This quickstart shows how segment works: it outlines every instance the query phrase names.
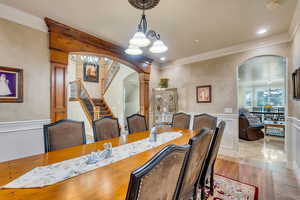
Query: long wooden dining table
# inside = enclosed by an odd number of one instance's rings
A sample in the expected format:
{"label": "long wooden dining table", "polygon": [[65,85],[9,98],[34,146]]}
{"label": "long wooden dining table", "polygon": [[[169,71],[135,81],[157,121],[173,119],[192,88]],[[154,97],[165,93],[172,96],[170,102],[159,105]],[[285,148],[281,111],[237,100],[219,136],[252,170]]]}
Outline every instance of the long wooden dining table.
{"label": "long wooden dining table", "polygon": [[[154,148],[119,161],[113,163],[80,175],[63,181],[56,184],[40,188],[24,189],[0,189],[0,200],[74,200],[122,200],[126,198],[127,191],[131,172],[145,163],[164,147],[170,144],[182,145],[187,144],[190,138],[196,133],[190,130],[183,130],[171,128],[164,129],[158,131],[160,132],[173,131],[180,131],[182,136],[169,142]],[[111,142],[114,147],[128,143],[134,142],[149,137],[149,131],[145,131],[116,138],[78,146],[52,152],[0,163],[0,186],[4,185],[10,182],[36,167],[43,166],[55,163],[85,155],[98,150],[103,150],[103,143]]]}

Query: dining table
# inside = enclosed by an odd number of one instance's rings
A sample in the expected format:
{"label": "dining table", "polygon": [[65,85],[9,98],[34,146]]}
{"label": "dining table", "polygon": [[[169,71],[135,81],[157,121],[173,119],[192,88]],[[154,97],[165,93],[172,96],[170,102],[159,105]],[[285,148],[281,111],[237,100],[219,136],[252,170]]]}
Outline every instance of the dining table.
{"label": "dining table", "polygon": [[[182,145],[187,144],[190,138],[197,133],[191,130],[184,130],[173,128],[165,128],[163,129],[158,129],[158,134],[165,132],[179,132],[183,135],[175,139],[161,145],[110,164],[88,172],[48,186],[37,188],[0,189],[0,200],[120,200],[125,200],[130,178],[131,172],[145,164],[148,161],[157,153],[166,146],[171,144]],[[0,163],[0,187],[9,183],[24,174],[37,167],[44,166],[89,154],[98,150],[103,150],[104,143],[112,143],[112,146],[115,147],[145,139],[149,137],[150,131],[145,131],[122,136],[116,138],[105,140],[64,149],[46,153]]]}

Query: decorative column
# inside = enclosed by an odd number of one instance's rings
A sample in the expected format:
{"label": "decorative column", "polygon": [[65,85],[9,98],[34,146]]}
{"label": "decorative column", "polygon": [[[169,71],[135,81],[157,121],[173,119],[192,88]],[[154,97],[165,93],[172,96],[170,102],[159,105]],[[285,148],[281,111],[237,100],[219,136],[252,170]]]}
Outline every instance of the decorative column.
{"label": "decorative column", "polygon": [[146,118],[147,124],[149,124],[149,97],[149,88],[150,74],[146,73],[139,73],[140,97],[140,114],[144,115]]}

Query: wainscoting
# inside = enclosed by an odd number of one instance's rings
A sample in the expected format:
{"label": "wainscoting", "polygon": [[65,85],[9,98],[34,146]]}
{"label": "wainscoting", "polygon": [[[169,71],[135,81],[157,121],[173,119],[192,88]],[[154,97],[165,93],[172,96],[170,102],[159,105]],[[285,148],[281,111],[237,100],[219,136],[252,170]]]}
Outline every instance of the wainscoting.
{"label": "wainscoting", "polygon": [[[238,114],[210,114],[217,117],[218,119],[218,123],[222,120],[226,121],[226,125],[224,133],[221,144],[220,154],[229,155],[238,155],[239,151],[239,144],[238,125]],[[193,116],[195,115],[202,114],[200,113],[188,113],[191,115],[190,130],[193,126]]]}
{"label": "wainscoting", "polygon": [[43,125],[48,123],[51,121],[48,119],[46,120],[19,121],[13,122],[0,122],[0,162],[16,159],[33,155],[37,154],[44,153],[43,127]]}
{"label": "wainscoting", "polygon": [[[43,130],[43,125],[48,123],[51,121],[48,119],[46,120],[20,121],[14,122],[0,122],[0,162],[16,159],[37,154],[44,153]],[[238,146],[239,142],[238,137],[238,114],[212,114],[218,117],[218,121],[224,120],[226,122],[226,126],[224,135],[222,139],[221,148],[221,154],[238,154],[239,150]],[[191,128],[193,124],[193,118],[192,116],[190,126]],[[193,116],[200,113],[189,113]]]}
{"label": "wainscoting", "polygon": [[289,163],[290,168],[294,169],[294,172],[297,177],[299,185],[300,183],[300,136],[300,120],[296,118],[292,117],[288,117],[287,119],[286,144],[286,148],[288,160],[288,165]]}

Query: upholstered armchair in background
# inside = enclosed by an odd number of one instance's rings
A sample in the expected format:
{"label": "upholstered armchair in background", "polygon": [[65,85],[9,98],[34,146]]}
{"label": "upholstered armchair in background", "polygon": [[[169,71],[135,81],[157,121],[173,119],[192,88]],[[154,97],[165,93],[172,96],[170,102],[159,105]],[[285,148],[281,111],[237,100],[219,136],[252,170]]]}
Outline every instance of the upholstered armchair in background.
{"label": "upholstered armchair in background", "polygon": [[242,139],[252,141],[264,138],[264,134],[262,130],[263,128],[264,130],[264,125],[261,123],[250,123],[248,118],[244,115],[240,115],[239,118],[239,138]]}

